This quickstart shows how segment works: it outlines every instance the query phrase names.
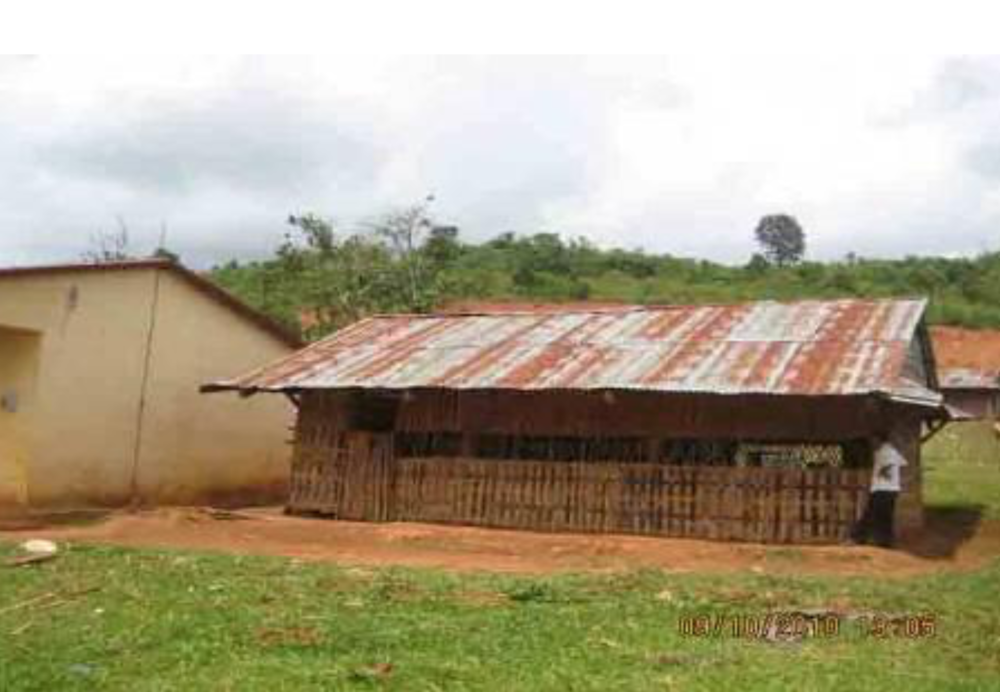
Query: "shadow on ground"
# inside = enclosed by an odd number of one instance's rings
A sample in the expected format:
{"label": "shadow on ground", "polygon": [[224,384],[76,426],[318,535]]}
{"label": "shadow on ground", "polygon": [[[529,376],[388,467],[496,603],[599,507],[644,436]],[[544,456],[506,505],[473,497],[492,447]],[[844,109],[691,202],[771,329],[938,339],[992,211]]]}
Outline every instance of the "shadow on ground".
{"label": "shadow on ground", "polygon": [[925,528],[920,534],[901,542],[900,549],[919,557],[933,559],[948,559],[953,558],[961,546],[974,537],[981,523],[984,511],[983,505],[972,504],[966,505],[931,507],[925,508]]}

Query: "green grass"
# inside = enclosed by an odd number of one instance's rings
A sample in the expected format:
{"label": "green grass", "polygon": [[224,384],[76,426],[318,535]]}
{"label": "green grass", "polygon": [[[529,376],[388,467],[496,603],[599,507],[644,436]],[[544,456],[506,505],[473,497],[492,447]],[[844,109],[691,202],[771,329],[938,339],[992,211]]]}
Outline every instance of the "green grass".
{"label": "green grass", "polygon": [[[428,570],[364,569],[275,558],[245,557],[72,545],[51,562],[28,567],[0,569],[0,690],[380,690],[741,690],[1000,690],[1000,560],[971,573],[948,573],[914,578],[794,577],[760,574],[708,575],[642,571],[610,575],[567,575],[550,578],[451,574]],[[804,607],[935,616],[937,635],[921,639],[864,637],[855,622],[844,621],[840,635],[788,643],[681,634],[679,625],[686,616],[756,615]],[[941,438],[928,455],[927,495],[932,503],[948,507],[976,506],[995,518],[1000,507],[999,469],[993,462],[961,450],[989,442],[972,427],[959,432],[970,439]],[[800,548],[773,550],[769,559],[787,566],[803,558]],[[0,560],[15,549],[12,544],[0,543]]]}
{"label": "green grass", "polygon": [[[363,570],[261,557],[241,557],[74,546],[54,562],[4,571],[0,584],[0,686],[4,690],[300,690],[304,689],[483,690],[779,690],[794,689],[885,690],[972,690],[1000,687],[1000,563],[975,573],[902,580],[677,575],[648,571],[611,575],[544,578],[457,575],[415,570]],[[834,606],[901,614],[935,614],[938,631],[933,639],[866,639],[845,621],[841,635],[792,644],[681,635],[680,618],[697,614],[718,615]],[[372,666],[392,664],[388,675]]]}
{"label": "green grass", "polygon": [[949,425],[924,446],[923,455],[925,478],[925,500],[929,505],[945,508],[973,507],[981,509],[985,518],[1000,519],[1000,444],[989,423],[969,422]]}

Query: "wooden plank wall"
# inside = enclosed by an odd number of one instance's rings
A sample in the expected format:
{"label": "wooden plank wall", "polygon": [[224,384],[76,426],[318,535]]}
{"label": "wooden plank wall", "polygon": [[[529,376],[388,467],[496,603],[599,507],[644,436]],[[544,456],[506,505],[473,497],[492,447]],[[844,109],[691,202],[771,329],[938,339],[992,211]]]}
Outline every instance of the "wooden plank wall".
{"label": "wooden plank wall", "polygon": [[393,459],[388,451],[391,435],[350,435],[342,437],[340,448],[318,453],[328,461],[315,458],[316,450],[298,455],[293,474],[291,508],[350,520],[435,522],[550,531],[621,533],[780,543],[828,543],[844,540],[861,514],[868,493],[869,471],[865,469],[822,469],[691,467],[638,463],[487,460],[461,457]]}
{"label": "wooden plank wall", "polygon": [[300,445],[294,459],[290,487],[290,505],[293,509],[331,513],[342,519],[376,521],[394,520],[391,502],[394,490],[395,477],[390,436],[365,433],[334,433],[331,445]]}
{"label": "wooden plank wall", "polygon": [[440,522],[536,530],[639,534],[780,543],[829,543],[846,539],[864,507],[868,492],[869,473],[865,470],[697,467],[674,467],[657,464],[486,460],[459,458],[432,458],[397,460],[394,512],[396,520]]}
{"label": "wooden plank wall", "polygon": [[[354,415],[361,404],[349,397],[324,392],[307,396],[300,411],[291,479],[290,510],[353,520],[438,522],[552,531],[608,532],[780,543],[830,543],[845,539],[861,514],[868,495],[870,468],[799,468],[710,466],[680,466],[654,462],[654,451],[632,461],[562,461],[551,459],[481,459],[467,447],[459,457],[395,458],[393,431],[428,430],[446,420],[480,423],[507,411],[504,398],[439,397],[435,406],[404,405],[390,431],[357,431]],[[597,428],[598,412],[616,432],[622,418],[604,410],[603,400],[594,400],[585,423],[549,420],[538,428],[545,435]],[[582,410],[549,406],[520,408],[521,423],[512,428],[526,427],[534,416],[580,415]],[[649,401],[650,420],[633,426],[637,434],[656,423],[656,430],[674,429],[656,417]],[[819,428],[788,426],[805,440],[818,438]],[[676,415],[670,421],[680,427],[690,413],[675,402]],[[766,410],[771,429],[782,429],[775,422],[778,410]],[[486,402],[498,404],[498,410],[471,411]],[[749,416],[756,407],[744,406],[742,416]]]}

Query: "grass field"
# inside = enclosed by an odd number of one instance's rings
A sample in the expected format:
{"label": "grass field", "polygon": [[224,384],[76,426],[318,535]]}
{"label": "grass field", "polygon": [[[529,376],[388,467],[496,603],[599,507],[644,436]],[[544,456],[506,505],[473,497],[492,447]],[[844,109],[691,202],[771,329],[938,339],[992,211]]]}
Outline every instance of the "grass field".
{"label": "grass field", "polygon": [[[57,560],[30,567],[0,569],[0,690],[506,690],[909,690],[1000,690],[1000,560],[976,572],[939,574],[913,578],[779,577],[762,574],[706,575],[651,571],[538,578],[395,569],[376,570],[269,558],[69,546]],[[931,616],[935,631],[927,636],[871,636],[860,620],[842,619],[839,633],[790,641],[730,637],[732,617],[802,609],[831,609],[846,613]],[[944,437],[928,460],[928,497],[947,507],[978,506],[986,516],[1000,517],[1000,469],[962,452]],[[680,631],[693,615],[723,624],[721,635],[694,636]],[[13,545],[0,543],[0,558],[14,550]]]}
{"label": "grass field", "polygon": [[[0,689],[242,690],[325,689],[633,690],[652,689],[715,690],[837,689],[842,690],[1000,690],[1000,564],[975,573],[902,580],[695,576],[654,572],[550,578],[463,576],[408,570],[370,571],[260,557],[244,558],[73,546],[63,558],[35,569],[8,570],[0,584]],[[839,635],[791,643],[682,635],[679,623],[687,616],[757,615],[768,611],[826,607],[936,617],[936,634],[923,638],[862,636],[859,622],[843,621]]]}
{"label": "grass field", "polygon": [[953,508],[968,507],[981,509],[985,518],[1000,519],[1000,442],[989,424],[979,423],[961,423],[948,426],[926,444],[923,450],[923,460],[925,472],[925,501],[932,506]]}

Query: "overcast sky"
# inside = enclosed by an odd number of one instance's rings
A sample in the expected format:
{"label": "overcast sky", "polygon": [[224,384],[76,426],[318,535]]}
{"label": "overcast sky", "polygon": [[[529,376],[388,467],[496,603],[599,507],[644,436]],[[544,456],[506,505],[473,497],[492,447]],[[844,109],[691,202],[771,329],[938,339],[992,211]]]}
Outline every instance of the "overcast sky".
{"label": "overcast sky", "polygon": [[975,253],[1000,247],[1000,61],[986,59],[878,58],[330,58],[223,59],[0,59],[0,265],[77,259],[96,232],[114,230],[123,218],[138,252],[151,250],[165,225],[170,246],[197,268],[231,258],[261,257],[280,243],[288,214],[312,211],[335,218],[345,230],[374,215],[434,194],[437,219],[458,225],[466,239],[483,240],[505,231],[583,235],[597,243],[743,263],[753,251],[752,231],[761,214],[783,211],[798,216],[807,233],[811,258],[836,259],[851,251],[867,256]]}

